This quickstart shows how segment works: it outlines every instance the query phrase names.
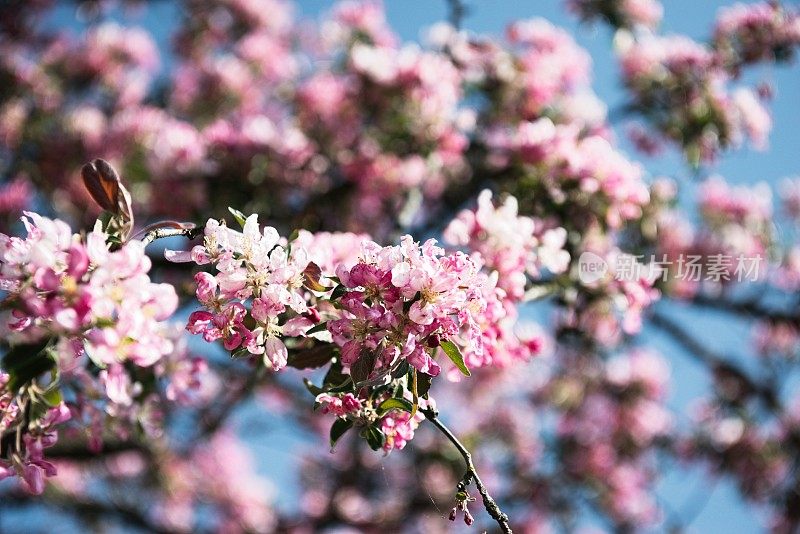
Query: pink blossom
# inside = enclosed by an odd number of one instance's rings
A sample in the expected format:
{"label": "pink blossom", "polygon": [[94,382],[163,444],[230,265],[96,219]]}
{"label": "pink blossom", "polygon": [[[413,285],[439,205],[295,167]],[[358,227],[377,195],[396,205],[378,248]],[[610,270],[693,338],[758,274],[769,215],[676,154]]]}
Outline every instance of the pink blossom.
{"label": "pink blossom", "polygon": [[351,393],[347,393],[341,396],[335,396],[323,393],[317,396],[315,401],[321,405],[322,413],[326,414],[330,413],[338,417],[342,417],[355,412],[357,412],[363,408],[362,402]]}

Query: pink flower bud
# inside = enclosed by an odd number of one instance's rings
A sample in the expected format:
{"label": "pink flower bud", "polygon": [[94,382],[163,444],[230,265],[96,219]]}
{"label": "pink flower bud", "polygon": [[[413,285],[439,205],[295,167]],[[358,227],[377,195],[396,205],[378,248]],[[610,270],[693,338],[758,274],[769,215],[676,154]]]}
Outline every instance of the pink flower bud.
{"label": "pink flower bud", "polygon": [[441,339],[439,335],[437,334],[433,334],[428,337],[427,341],[427,345],[432,348],[438,347],[441,343]]}
{"label": "pink flower bud", "polygon": [[44,491],[44,475],[42,469],[35,465],[29,464],[24,467],[22,475],[31,493],[38,495]]}
{"label": "pink flower bud", "polygon": [[470,526],[474,523],[474,519],[470,512],[469,511],[465,509],[464,514],[464,521],[466,525]]}

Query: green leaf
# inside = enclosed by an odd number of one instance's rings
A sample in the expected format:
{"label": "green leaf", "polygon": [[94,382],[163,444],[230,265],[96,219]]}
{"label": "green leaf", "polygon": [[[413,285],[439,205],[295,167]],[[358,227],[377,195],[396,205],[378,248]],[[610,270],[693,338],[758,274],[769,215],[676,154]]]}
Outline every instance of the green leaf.
{"label": "green leaf", "polygon": [[318,324],[306,331],[306,335],[314,334],[315,333],[324,331],[327,327],[327,322],[323,322]]}
{"label": "green leaf", "polygon": [[316,385],[308,379],[304,377],[303,381],[305,386],[310,393],[315,397],[324,392],[324,390]]}
{"label": "green leaf", "polygon": [[331,362],[334,355],[333,348],[330,344],[324,344],[315,346],[311,348],[290,353],[287,359],[287,365],[299,369],[314,369],[319,368]]}
{"label": "green leaf", "polygon": [[365,439],[372,450],[381,450],[385,441],[385,436],[382,431],[375,426],[369,426],[364,429],[360,434]]}
{"label": "green leaf", "polygon": [[333,393],[338,393],[355,392],[352,380],[348,377],[346,381],[339,385],[328,388],[326,392]]}
{"label": "green leaf", "polygon": [[6,386],[9,391],[15,391],[21,386],[27,383],[55,366],[55,362],[48,354],[46,350],[50,340],[34,344],[25,344],[14,346],[2,357],[2,368],[11,376]]}
{"label": "green leaf", "polygon": [[332,449],[338,440],[351,428],[353,427],[354,423],[353,421],[345,419],[337,418],[331,427],[330,432],[330,445]]}
{"label": "green leaf", "polygon": [[323,380],[323,387],[324,391],[333,392],[352,390],[352,381],[350,376],[343,374],[342,369],[341,362],[337,360],[333,362]]}
{"label": "green leaf", "polygon": [[417,372],[417,392],[420,397],[426,397],[429,391],[432,382],[433,376],[423,373]]}
{"label": "green leaf", "polygon": [[411,402],[404,398],[390,398],[383,401],[378,407],[378,414],[383,415],[391,410],[398,409],[403,411],[410,412],[413,410],[413,406]]}
{"label": "green leaf", "polygon": [[337,387],[346,383],[351,378],[342,372],[342,363],[338,359],[332,363],[330,368],[322,381],[322,387],[329,391],[331,387]]}
{"label": "green leaf", "polygon": [[101,229],[105,232],[108,228],[109,224],[114,217],[112,213],[104,210],[98,215],[97,221],[100,221]]}
{"label": "green leaf", "polygon": [[239,359],[249,357],[254,355],[245,348],[240,348],[231,353],[231,358],[234,359]]}
{"label": "green leaf", "polygon": [[345,286],[340,284],[336,286],[331,294],[330,299],[333,300],[337,300],[341,298],[348,290]]}
{"label": "green leaf", "polygon": [[466,366],[460,350],[451,340],[446,340],[441,342],[440,346],[445,353],[461,372],[466,376],[472,376],[469,370]]}
{"label": "green leaf", "polygon": [[28,409],[28,417],[33,421],[40,419],[45,416],[47,412],[51,407],[45,402],[43,402],[39,399],[32,399],[30,405]]}
{"label": "green leaf", "polygon": [[409,365],[407,361],[403,360],[391,374],[392,378],[396,379],[401,377],[407,374],[409,370]]}
{"label": "green leaf", "polygon": [[228,207],[229,212],[230,212],[238,223],[243,229],[246,222],[247,217],[240,211],[232,207]]}
{"label": "green leaf", "polygon": [[351,365],[350,372],[353,381],[357,384],[365,381],[368,379],[374,368],[376,363],[376,354],[369,350],[362,350],[360,357]]}
{"label": "green leaf", "polygon": [[51,407],[59,406],[63,399],[61,391],[58,387],[53,387],[55,388],[50,389],[44,393],[43,398],[47,404]]}

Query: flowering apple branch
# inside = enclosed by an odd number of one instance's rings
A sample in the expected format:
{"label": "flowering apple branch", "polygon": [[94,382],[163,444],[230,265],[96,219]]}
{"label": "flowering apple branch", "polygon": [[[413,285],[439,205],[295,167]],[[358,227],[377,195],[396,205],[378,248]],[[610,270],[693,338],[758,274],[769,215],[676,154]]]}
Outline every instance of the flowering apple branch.
{"label": "flowering apple branch", "polygon": [[[657,0],[564,0],[583,22],[612,25],[627,97],[611,113],[591,89],[591,58],[567,32],[542,19],[515,21],[502,40],[461,31],[470,0],[446,0],[450,22],[431,29],[426,46],[407,46],[390,29],[378,1],[342,2],[316,31],[294,22],[283,0],[188,0],[175,40],[175,71],[157,84],[158,50],[145,31],[96,20],[79,39],[58,37],[38,24],[37,4],[25,10],[0,7],[9,33],[0,65],[12,87],[0,99],[0,153],[9,156],[0,190],[0,229],[27,206],[51,204],[78,224],[86,224],[85,194],[73,186],[75,168],[95,154],[111,157],[133,180],[130,193],[110,163],[95,158],[81,170],[86,190],[103,212],[90,234],[32,213],[24,219],[28,237],[0,236],[0,479],[16,476],[53,506],[68,506],[88,517],[121,513],[88,508],[74,470],[106,463],[108,487],[140,485],[145,530],[190,531],[198,513],[228,531],[281,531],[249,463],[226,424],[238,406],[263,396],[278,411],[311,421],[310,411],[296,410],[308,388],[317,410],[329,416],[331,448],[349,430],[383,453],[405,448],[417,466],[447,459],[412,438],[424,415],[452,442],[467,463],[452,510],[470,524],[468,485],[475,481],[489,515],[508,533],[508,519],[486,490],[465,447],[439,419],[435,403],[486,396],[469,413],[469,426],[515,459],[497,467],[512,491],[501,496],[517,530],[539,530],[538,522],[561,521],[565,530],[577,530],[582,496],[619,531],[651,528],[659,520],[653,452],[667,440],[673,452],[733,475],[745,498],[770,506],[776,531],[798,529],[800,414],[781,392],[781,380],[800,351],[800,323],[795,306],[713,296],[739,294],[719,277],[708,288],[669,276],[581,279],[581,253],[618,266],[627,252],[654,251],[668,263],[695,251],[729,257],[775,250],[772,203],[760,188],[728,187],[719,178],[700,186],[701,227],[677,210],[677,186],[665,178],[647,182],[645,169],[618,149],[609,123],[639,119],[627,132],[638,149],[653,154],[673,145],[696,167],[747,141],[763,146],[772,121],[766,106],[772,90],[738,75],[752,63],[788,63],[800,43],[800,13],[767,0],[721,10],[712,36],[703,42],[658,33],[661,7]],[[757,320],[757,346],[766,379],[658,313],[652,319],[714,376],[713,390],[688,438],[676,429],[665,405],[668,369],[659,357],[625,342],[640,331],[650,305],[663,296]],[[329,479],[308,481],[302,509],[291,520],[312,531],[344,521],[401,531],[431,507],[408,476],[385,486],[393,506],[378,506],[384,485],[354,483],[376,476],[371,463],[346,457],[363,456],[355,439],[351,448],[318,463]],[[550,348],[550,337],[522,319],[525,303],[552,297],[555,310],[553,372],[520,384],[522,363]],[[173,287],[150,279],[163,262],[182,262],[194,277],[196,299],[187,325],[166,322],[182,303]],[[286,237],[233,209],[237,224],[160,222],[134,233],[134,205],[138,221],[178,217],[200,222],[230,204],[268,215],[276,228],[305,228]],[[790,295],[800,289],[800,248],[794,245],[763,281]],[[237,369],[189,356],[181,328],[225,347]],[[177,447],[164,422],[190,396],[197,429]],[[190,250],[145,256],[144,246],[166,237],[198,238]],[[785,212],[800,223],[800,178],[782,185]],[[283,367],[319,370],[317,384],[276,378]],[[532,445],[530,423],[538,411],[550,413]],[[400,234],[444,236],[450,250]],[[491,370],[452,387],[442,377],[469,375],[482,366]],[[435,400],[428,393],[432,380],[440,380]],[[539,448],[557,460],[540,462]],[[43,483],[59,471],[51,492]],[[104,462],[85,462],[95,450]],[[527,404],[504,403],[504,394]]]}

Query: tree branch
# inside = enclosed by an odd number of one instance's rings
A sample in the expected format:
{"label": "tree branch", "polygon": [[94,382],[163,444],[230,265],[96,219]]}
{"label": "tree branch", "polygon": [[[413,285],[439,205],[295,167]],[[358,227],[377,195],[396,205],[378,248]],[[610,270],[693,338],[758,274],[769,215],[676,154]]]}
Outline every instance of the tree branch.
{"label": "tree branch", "polygon": [[480,478],[473,463],[471,454],[447,426],[444,425],[438,418],[438,412],[429,408],[419,410],[431,423],[446,436],[451,443],[455,446],[464,459],[467,469],[464,479],[464,483],[469,483],[470,479],[474,480],[478,490],[482,498],[484,506],[489,515],[498,523],[502,532],[511,534],[512,530],[510,526],[508,517],[489,494],[488,491]]}
{"label": "tree branch", "polygon": [[202,234],[204,230],[204,226],[196,227],[167,227],[154,225],[156,226],[146,231],[146,232],[141,241],[146,245],[158,239],[170,237],[181,236],[185,237],[190,240],[194,239]]}
{"label": "tree branch", "polygon": [[671,336],[675,341],[686,349],[690,354],[720,375],[728,376],[736,380],[744,387],[745,391],[750,393],[761,399],[769,410],[779,416],[783,414],[783,406],[775,391],[771,388],[755,381],[745,372],[722,356],[710,350],[698,341],[688,332],[676,322],[665,315],[655,312],[650,319],[650,323]]}
{"label": "tree branch", "polygon": [[[124,524],[142,529],[148,532],[160,534],[171,534],[172,530],[166,529],[151,521],[143,511],[137,508],[120,503],[108,503],[77,497],[68,498],[60,495],[51,495],[45,500],[66,512],[79,517],[118,519]],[[4,493],[0,502],[3,506],[23,507],[34,504],[41,504],[41,501],[26,495],[15,493]]]}
{"label": "tree branch", "polygon": [[74,442],[59,443],[55,446],[47,450],[47,454],[48,458],[79,461],[84,460],[94,460],[108,455],[125,452],[138,452],[148,457],[152,457],[153,453],[146,445],[133,441],[119,441],[104,443],[101,451],[95,452],[91,451],[86,443]]}
{"label": "tree branch", "polygon": [[462,23],[465,16],[468,12],[468,9],[462,0],[447,0],[448,10],[448,20],[452,26],[458,30],[461,29]]}
{"label": "tree branch", "polygon": [[714,298],[701,294],[693,297],[689,302],[696,306],[715,309],[730,313],[745,315],[754,318],[774,322],[785,322],[800,328],[800,311],[789,311],[767,308],[760,303],[754,300],[731,300],[719,298]]}
{"label": "tree branch", "polygon": [[[230,392],[224,400],[208,407],[208,408],[199,414],[197,435],[193,443],[195,445],[203,441],[210,436],[214,434],[221,428],[238,406],[247,400],[251,395],[260,381],[265,375],[266,368],[262,366],[259,370],[249,373],[244,382]],[[232,380],[229,376],[228,380]]]}

